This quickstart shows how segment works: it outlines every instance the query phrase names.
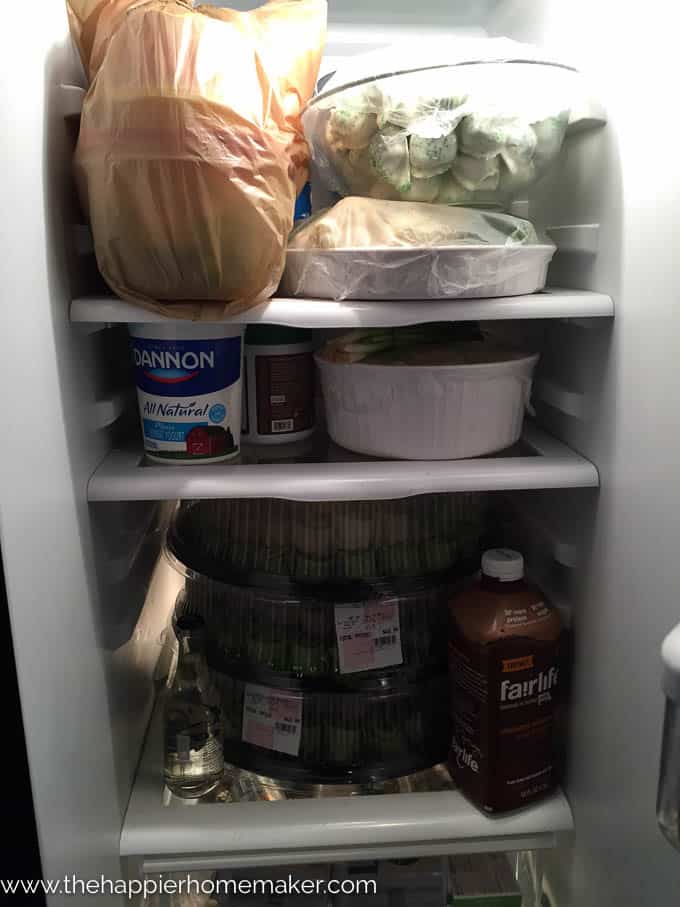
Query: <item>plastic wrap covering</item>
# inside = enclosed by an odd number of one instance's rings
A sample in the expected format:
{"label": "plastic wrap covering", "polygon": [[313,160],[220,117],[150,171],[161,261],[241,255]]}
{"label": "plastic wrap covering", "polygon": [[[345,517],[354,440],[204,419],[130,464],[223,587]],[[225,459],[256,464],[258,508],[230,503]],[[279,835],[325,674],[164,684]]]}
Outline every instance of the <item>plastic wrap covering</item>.
{"label": "plastic wrap covering", "polygon": [[189,613],[202,616],[208,630],[212,663],[232,673],[274,684],[324,686],[331,689],[370,684],[388,674],[414,678],[437,670],[446,672],[448,621],[447,602],[454,589],[445,579],[435,580],[416,579],[392,583],[351,584],[345,588],[320,585],[316,592],[292,583],[286,588],[238,586],[202,578],[187,579],[186,589],[177,602],[177,616]]}
{"label": "plastic wrap covering", "polygon": [[191,570],[212,578],[234,583],[240,574],[264,573],[293,578],[299,582],[417,576],[444,570],[468,572],[478,569],[486,496],[478,492],[447,495],[425,495],[393,501],[310,503],[267,499],[186,501],[179,507],[168,536],[168,546],[173,555]]}
{"label": "plastic wrap covering", "polygon": [[535,292],[545,285],[547,268],[555,249],[554,243],[537,233],[531,222],[502,213],[418,202],[411,203],[349,197],[307,220],[294,230],[289,241],[286,266],[281,290],[289,295],[337,299],[413,299],[502,296]]}
{"label": "plastic wrap covering", "polygon": [[268,776],[317,783],[363,783],[412,773],[444,761],[450,740],[450,724],[448,714],[448,678],[446,674],[420,684],[391,683],[387,677],[381,689],[364,692],[330,693],[284,690],[248,683],[217,672],[214,680],[221,689],[225,730],[225,759],[240,767]]}
{"label": "plastic wrap covering", "polygon": [[91,221],[99,269],[116,294],[177,318],[218,318],[247,308],[274,293],[283,271],[286,240],[292,226],[295,198],[307,176],[308,151],[300,123],[301,108],[314,91],[325,32],[326,0],[274,0],[247,14],[213,7],[194,7],[179,0],[103,0],[68,0],[72,32],[92,82],[84,103],[74,167],[81,195]]}
{"label": "plastic wrap covering", "polygon": [[302,121],[322,178],[329,189],[345,195],[462,205],[477,204],[503,207],[542,175],[559,153],[568,122],[573,70],[543,59],[536,49],[504,39],[462,40],[455,42],[420,42],[417,48],[401,46],[355,59],[336,73],[306,110]]}

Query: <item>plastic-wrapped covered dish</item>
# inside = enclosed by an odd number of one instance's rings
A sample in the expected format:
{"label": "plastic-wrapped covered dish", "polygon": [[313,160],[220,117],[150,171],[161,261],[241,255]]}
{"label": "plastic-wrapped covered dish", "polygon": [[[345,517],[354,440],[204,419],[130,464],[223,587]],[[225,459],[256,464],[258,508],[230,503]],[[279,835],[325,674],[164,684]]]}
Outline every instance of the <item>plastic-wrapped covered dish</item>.
{"label": "plastic-wrapped covered dish", "polygon": [[167,545],[173,556],[191,572],[231,583],[253,583],[247,575],[268,574],[302,583],[325,581],[367,580],[382,577],[414,577],[440,571],[468,572],[478,567],[486,497],[479,493],[426,495],[386,501],[330,502],[300,502],[270,499],[185,501],[178,508],[168,534]]}
{"label": "plastic-wrapped covered dish", "polygon": [[504,39],[459,40],[362,55],[339,69],[305,110],[303,124],[319,173],[329,189],[345,195],[458,205],[489,205],[502,207],[542,176],[559,153],[568,122],[574,70],[548,60],[535,48]]}
{"label": "plastic-wrapped covered dish", "polygon": [[448,679],[446,674],[420,684],[392,683],[388,677],[380,687],[368,692],[324,693],[277,689],[259,684],[252,684],[215,672],[214,681],[221,690],[225,733],[224,747],[225,759],[236,766],[272,777],[318,783],[368,783],[419,771],[443,761],[450,741]]}
{"label": "plastic-wrapped covered dish", "polygon": [[443,324],[418,327],[356,331],[328,342],[316,357],[320,371],[329,435],[338,444],[363,454],[409,459],[455,459],[485,455],[509,447],[519,439],[538,356],[503,347],[486,338],[475,340],[459,340],[454,326]]}
{"label": "plastic-wrapped covered dish", "polygon": [[554,253],[554,244],[538,234],[529,221],[497,212],[435,204],[397,202],[349,196],[305,221],[289,237],[286,266],[280,290],[284,294],[314,298],[349,299],[412,299],[507,296],[534,292],[544,288],[548,265]]}

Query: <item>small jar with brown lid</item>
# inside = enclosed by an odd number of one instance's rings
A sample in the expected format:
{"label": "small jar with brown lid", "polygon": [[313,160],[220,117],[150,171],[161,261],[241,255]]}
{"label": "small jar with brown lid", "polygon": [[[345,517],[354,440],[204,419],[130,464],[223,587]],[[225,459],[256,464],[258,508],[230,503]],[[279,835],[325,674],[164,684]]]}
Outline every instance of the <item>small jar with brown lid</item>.
{"label": "small jar with brown lid", "polygon": [[451,601],[449,659],[451,681],[453,734],[450,756],[451,775],[463,792],[485,812],[502,812],[530,804],[550,793],[559,781],[562,752],[561,692],[563,685],[563,635],[560,615],[538,588],[525,581],[523,555],[510,549],[492,549],[483,554],[481,579]]}

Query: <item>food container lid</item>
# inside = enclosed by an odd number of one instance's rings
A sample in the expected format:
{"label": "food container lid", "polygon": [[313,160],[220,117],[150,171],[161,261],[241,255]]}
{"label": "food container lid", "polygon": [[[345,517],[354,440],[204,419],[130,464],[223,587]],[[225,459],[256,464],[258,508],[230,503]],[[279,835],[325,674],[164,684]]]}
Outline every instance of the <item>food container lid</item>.
{"label": "food container lid", "polygon": [[505,548],[488,549],[482,556],[481,565],[483,574],[503,582],[510,582],[522,579],[524,575],[524,559],[520,552]]}
{"label": "food container lid", "polygon": [[455,567],[416,576],[368,577],[364,579],[340,578],[322,579],[314,578],[306,579],[262,572],[235,569],[227,563],[217,561],[196,551],[190,551],[182,547],[173,534],[169,533],[164,551],[166,558],[174,569],[184,577],[196,580],[206,580],[238,587],[258,589],[286,597],[286,604],[293,604],[296,600],[302,603],[311,599],[333,603],[361,603],[376,595],[394,595],[414,593],[431,589],[460,578],[470,573],[470,565],[462,563]]}
{"label": "food container lid", "polygon": [[246,331],[245,340],[246,345],[282,345],[308,343],[312,340],[312,330],[274,325],[249,325]]}
{"label": "food container lid", "polygon": [[325,82],[323,90],[310,101],[308,107],[312,107],[330,96],[350,88],[381,79],[427,70],[442,69],[473,64],[525,63],[554,67],[576,72],[574,67],[554,56],[546,54],[542,49],[505,38],[466,38],[453,42],[449,39],[434,39],[413,43],[396,44],[389,47],[354,56],[337,69],[335,73]]}

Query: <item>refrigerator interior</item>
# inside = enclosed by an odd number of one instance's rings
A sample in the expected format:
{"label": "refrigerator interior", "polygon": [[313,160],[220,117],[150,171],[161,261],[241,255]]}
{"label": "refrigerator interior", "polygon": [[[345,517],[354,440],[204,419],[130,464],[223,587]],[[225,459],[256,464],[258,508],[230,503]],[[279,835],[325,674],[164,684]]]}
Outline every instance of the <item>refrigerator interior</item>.
{"label": "refrigerator interior", "polygon": [[[560,250],[550,270],[549,285],[564,288],[562,318],[546,318],[542,298],[517,300],[516,314],[499,329],[535,338],[543,353],[534,399],[538,424],[548,432],[533,441],[544,454],[481,473],[478,465],[433,464],[426,478],[399,464],[320,463],[291,476],[275,464],[212,482],[177,469],[144,470],[122,444],[137,429],[123,326],[126,308],[116,301],[94,320],[91,305],[71,302],[105,293],[92,266],[69,171],[77,124],[78,92],[60,86],[85,84],[68,35],[62,2],[43,2],[31,21],[17,4],[6,11],[1,37],[0,121],[6,140],[0,150],[3,210],[0,247],[1,327],[6,384],[0,407],[5,432],[0,480],[0,537],[44,876],[117,877],[124,871],[221,868],[240,839],[231,865],[279,864],[292,827],[299,854],[309,854],[325,822],[324,845],[345,856],[350,845],[337,829],[350,807],[318,801],[278,804],[264,855],[262,811],[241,811],[237,836],[209,806],[173,812],[173,836],[187,841],[183,852],[163,857],[164,813],[153,785],[131,791],[163,665],[157,665],[178,581],[172,572],[154,566],[172,501],[180,497],[236,495],[352,496],[369,485],[383,498],[419,490],[452,491],[466,487],[505,493],[521,543],[532,551],[537,575],[572,614],[575,642],[568,773],[564,787],[576,827],[540,808],[509,831],[518,846],[562,845],[545,853],[550,891],[558,907],[653,904],[671,899],[680,881],[680,862],[657,830],[654,810],[663,710],[658,665],[660,639],[678,621],[678,511],[675,449],[680,417],[672,401],[678,332],[672,307],[678,290],[673,234],[679,191],[673,160],[680,126],[668,110],[675,47],[659,0],[640,7],[533,0],[445,4],[331,2],[328,66],[338,57],[409,34],[446,29],[504,34],[553,48],[583,70],[607,118],[607,127],[586,122],[568,138],[559,166],[528,201],[528,217],[550,228]],[[379,837],[369,856],[407,856],[463,850],[470,836],[502,849],[506,828],[500,819],[494,839],[469,816],[456,837],[450,804],[423,797],[389,805],[391,819],[414,830],[407,838]],[[352,806],[354,819],[368,829],[377,808],[371,800]],[[342,327],[343,312],[329,303],[320,328]],[[157,772],[157,753],[147,749],[139,772]],[[301,317],[300,306],[280,302],[278,318]],[[462,317],[479,318],[478,304],[457,303]],[[617,318],[581,316],[607,313],[607,297],[614,299]],[[428,317],[441,321],[447,307],[432,303]],[[147,840],[154,859],[140,859]]]}

